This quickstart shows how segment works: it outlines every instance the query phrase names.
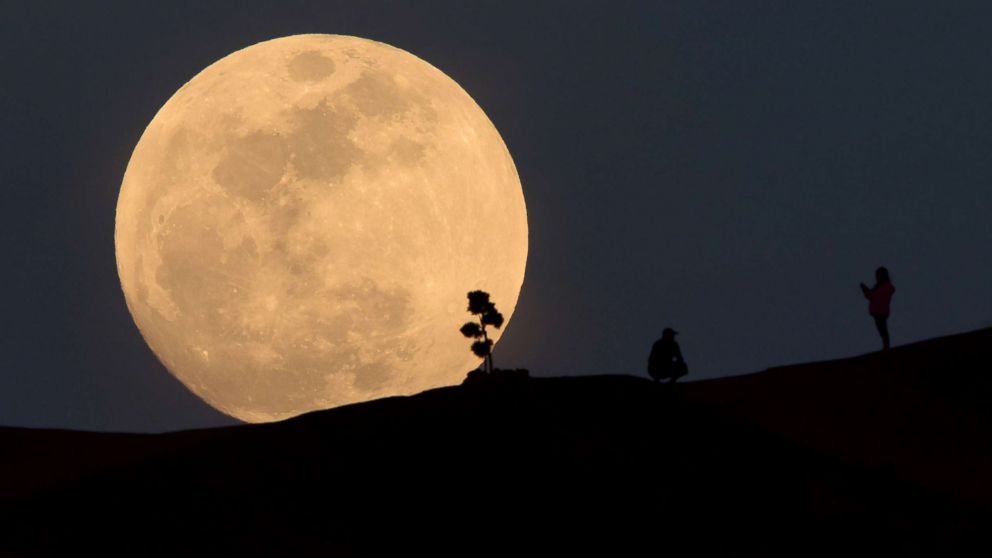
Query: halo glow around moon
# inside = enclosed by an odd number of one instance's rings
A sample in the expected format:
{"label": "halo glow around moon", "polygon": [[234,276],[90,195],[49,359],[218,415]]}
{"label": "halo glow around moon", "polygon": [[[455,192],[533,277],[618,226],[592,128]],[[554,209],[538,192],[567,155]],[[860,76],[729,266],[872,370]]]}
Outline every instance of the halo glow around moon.
{"label": "halo glow around moon", "polygon": [[479,363],[458,328],[472,317],[466,311],[468,290],[486,289],[509,321],[524,277],[528,233],[524,198],[515,166],[497,130],[470,96],[440,70],[402,50],[370,40],[338,35],[298,35],[264,42],[231,54],[203,70],[169,99],[146,128],[128,164],[118,200],[115,238],[118,270],[127,305],[146,342],[171,373],[215,408],[248,422],[262,422],[378,397],[411,393],[458,382]]}

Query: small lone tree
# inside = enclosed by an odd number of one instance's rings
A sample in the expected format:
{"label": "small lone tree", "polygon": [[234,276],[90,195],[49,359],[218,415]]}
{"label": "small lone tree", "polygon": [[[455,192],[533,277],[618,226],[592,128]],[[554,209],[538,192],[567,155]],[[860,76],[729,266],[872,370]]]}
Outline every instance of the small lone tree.
{"label": "small lone tree", "polygon": [[493,341],[487,335],[486,326],[490,325],[498,329],[503,325],[504,319],[501,313],[496,310],[495,305],[491,302],[489,293],[477,290],[468,293],[468,310],[471,314],[479,316],[479,322],[469,322],[463,325],[460,330],[465,337],[475,339],[471,347],[472,352],[478,356],[485,359],[485,369],[487,373],[492,373],[493,369],[492,352]]}

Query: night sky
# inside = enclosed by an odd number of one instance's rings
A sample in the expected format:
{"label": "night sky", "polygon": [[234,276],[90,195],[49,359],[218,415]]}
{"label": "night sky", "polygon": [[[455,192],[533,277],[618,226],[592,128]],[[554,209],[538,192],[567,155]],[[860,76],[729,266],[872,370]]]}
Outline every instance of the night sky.
{"label": "night sky", "polygon": [[321,2],[3,2],[0,11],[0,139],[3,334],[0,338],[0,425],[156,432],[236,423],[201,402],[167,372],[144,343],[126,307],[116,271],[113,215],[127,160],[146,125],[171,95],[200,70],[231,52],[264,40],[299,33],[336,33],[374,39],[402,48],[433,64],[459,83],[487,113],[509,147],[524,187],[530,231],[530,257],[518,307],[495,354],[497,367],[527,367],[537,376],[615,373],[644,374],[649,346],[667,325],[676,328],[693,379],[753,372],[770,366],[856,355],[881,346],[857,283],[870,283],[876,266],[889,266],[896,289],[890,326],[894,345],[992,325],[992,227],[987,216],[992,205],[992,5],[986,2],[664,2]]}

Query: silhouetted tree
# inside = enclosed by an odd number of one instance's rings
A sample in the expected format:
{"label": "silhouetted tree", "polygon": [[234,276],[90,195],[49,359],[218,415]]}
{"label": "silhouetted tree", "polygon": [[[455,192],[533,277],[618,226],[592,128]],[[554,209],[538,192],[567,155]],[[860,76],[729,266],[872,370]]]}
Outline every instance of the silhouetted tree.
{"label": "silhouetted tree", "polygon": [[460,330],[463,335],[476,340],[471,347],[472,352],[478,356],[485,359],[485,368],[488,373],[492,373],[493,369],[492,350],[493,342],[487,335],[486,326],[492,326],[499,329],[505,321],[502,314],[496,310],[495,305],[491,302],[489,293],[479,290],[468,292],[468,310],[471,314],[479,316],[479,322],[469,322],[463,325]]}

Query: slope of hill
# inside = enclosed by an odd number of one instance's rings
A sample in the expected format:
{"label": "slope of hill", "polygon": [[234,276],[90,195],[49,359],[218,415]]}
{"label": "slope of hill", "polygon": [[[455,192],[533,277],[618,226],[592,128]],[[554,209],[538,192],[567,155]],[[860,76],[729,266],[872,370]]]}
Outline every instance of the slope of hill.
{"label": "slope of hill", "polygon": [[782,436],[798,445],[862,468],[880,470],[956,499],[992,508],[992,329],[916,343],[881,353],[840,360],[777,368],[760,373],[684,385],[683,394],[691,401]]}
{"label": "slope of hill", "polygon": [[18,555],[167,555],[186,554],[313,555],[376,555],[415,551],[460,555],[582,553],[764,556],[907,555],[989,555],[992,502],[986,474],[992,455],[987,368],[992,332],[986,330],[845,360],[775,369],[756,374],[668,387],[630,376],[536,379],[437,389],[410,397],[385,399],[303,416],[280,423],[158,435],[128,435],[0,429],[0,444],[9,450],[0,465],[0,551]]}

